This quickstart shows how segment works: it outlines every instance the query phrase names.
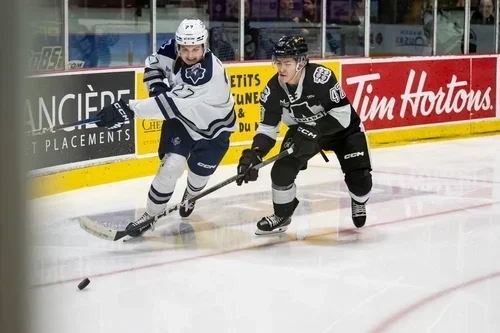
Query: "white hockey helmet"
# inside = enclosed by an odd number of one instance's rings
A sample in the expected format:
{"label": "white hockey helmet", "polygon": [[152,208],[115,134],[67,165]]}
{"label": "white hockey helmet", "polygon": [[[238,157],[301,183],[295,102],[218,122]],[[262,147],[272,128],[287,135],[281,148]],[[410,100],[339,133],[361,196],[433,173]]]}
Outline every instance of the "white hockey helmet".
{"label": "white hockey helmet", "polygon": [[180,24],[177,29],[175,36],[177,46],[178,45],[203,45],[206,52],[207,49],[208,32],[204,24],[201,20],[197,19],[184,19]]}

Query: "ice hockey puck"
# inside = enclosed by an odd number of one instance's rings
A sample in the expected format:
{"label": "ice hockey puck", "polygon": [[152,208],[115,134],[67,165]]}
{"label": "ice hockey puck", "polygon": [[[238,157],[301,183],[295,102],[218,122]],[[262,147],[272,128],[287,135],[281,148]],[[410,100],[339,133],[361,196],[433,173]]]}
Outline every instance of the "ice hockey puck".
{"label": "ice hockey puck", "polygon": [[90,282],[91,281],[87,278],[86,278],[80,282],[78,286],[79,290],[83,290]]}

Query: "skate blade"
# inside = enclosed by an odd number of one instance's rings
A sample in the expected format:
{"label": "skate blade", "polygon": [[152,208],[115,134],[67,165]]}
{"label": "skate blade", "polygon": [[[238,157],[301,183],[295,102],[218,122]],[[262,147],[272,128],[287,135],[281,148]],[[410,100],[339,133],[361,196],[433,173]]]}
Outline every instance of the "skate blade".
{"label": "skate blade", "polygon": [[126,237],[123,241],[123,242],[130,243],[138,243],[144,241],[145,238],[144,237],[145,233],[149,231],[154,231],[154,228],[148,227],[146,230],[139,235],[137,236],[126,236]]}
{"label": "skate blade", "polygon": [[272,235],[281,234],[285,232],[288,228],[288,226],[283,226],[271,231],[264,231],[257,228],[256,232],[255,230],[255,235],[260,235],[258,236],[267,235]]}
{"label": "skate blade", "polygon": [[139,243],[144,241],[145,240],[144,236],[133,237],[127,236],[129,238],[126,238],[122,241],[125,243]]}

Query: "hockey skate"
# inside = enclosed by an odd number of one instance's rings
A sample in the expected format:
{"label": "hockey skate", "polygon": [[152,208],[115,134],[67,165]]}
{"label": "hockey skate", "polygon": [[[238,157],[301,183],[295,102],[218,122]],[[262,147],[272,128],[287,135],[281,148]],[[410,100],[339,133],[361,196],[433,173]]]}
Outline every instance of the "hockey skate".
{"label": "hockey skate", "polygon": [[291,216],[284,217],[280,217],[274,214],[263,218],[257,223],[257,229],[255,232],[256,235],[268,235],[282,233],[287,230],[288,226],[291,222]]}
{"label": "hockey skate", "polygon": [[[192,202],[186,205],[182,205],[179,210],[179,213],[181,217],[185,218],[189,216],[193,211],[195,206],[195,202]],[[187,188],[186,189],[182,198],[182,203],[183,203],[193,197],[193,196],[189,194]]]}
{"label": "hockey skate", "polygon": [[366,221],[366,215],[367,217],[366,210],[366,202],[364,203],[360,203],[356,201],[353,199],[351,199],[352,218],[354,225],[358,228],[360,228],[364,226]]}
{"label": "hockey skate", "polygon": [[143,235],[148,229],[154,230],[154,225],[156,221],[155,216],[152,216],[145,212],[140,218],[133,222],[132,222],[127,225],[125,230],[129,230],[133,228],[138,225],[148,221],[152,222],[130,233],[129,234],[130,237],[139,237]]}

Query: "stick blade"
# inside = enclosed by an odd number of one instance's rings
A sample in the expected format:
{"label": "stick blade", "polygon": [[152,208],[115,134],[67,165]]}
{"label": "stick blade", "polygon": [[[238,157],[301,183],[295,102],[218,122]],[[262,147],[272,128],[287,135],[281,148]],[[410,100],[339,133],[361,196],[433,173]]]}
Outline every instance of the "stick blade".
{"label": "stick blade", "polygon": [[85,216],[79,218],[79,223],[81,228],[90,234],[99,238],[107,240],[114,241],[118,239],[117,235],[119,231],[104,227],[93,220]]}

